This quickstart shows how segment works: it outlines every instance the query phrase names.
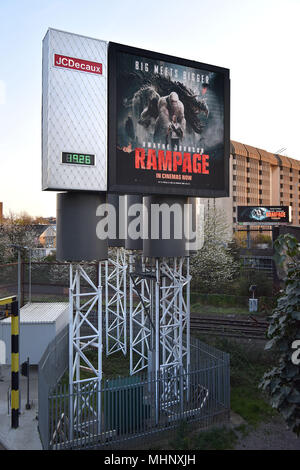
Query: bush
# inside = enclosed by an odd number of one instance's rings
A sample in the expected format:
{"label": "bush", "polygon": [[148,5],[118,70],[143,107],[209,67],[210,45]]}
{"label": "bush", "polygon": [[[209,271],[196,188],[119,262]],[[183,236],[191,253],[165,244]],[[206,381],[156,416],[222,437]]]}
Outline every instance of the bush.
{"label": "bush", "polygon": [[232,288],[236,294],[236,295],[249,297],[249,287],[252,285],[256,285],[255,297],[272,297],[274,292],[273,291],[273,280],[268,278],[265,273],[255,270],[242,270],[240,277],[233,282]]}

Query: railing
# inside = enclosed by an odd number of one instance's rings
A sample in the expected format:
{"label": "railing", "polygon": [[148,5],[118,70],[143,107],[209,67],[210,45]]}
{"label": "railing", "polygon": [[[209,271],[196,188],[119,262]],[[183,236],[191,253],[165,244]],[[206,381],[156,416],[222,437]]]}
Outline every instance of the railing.
{"label": "railing", "polygon": [[49,405],[49,397],[50,391],[62,377],[68,366],[69,328],[68,330],[68,325],[62,330],[61,330],[48,346],[41,359],[38,366],[38,426],[43,447],[43,448],[47,449],[50,441],[49,426],[49,418],[50,414]]}
{"label": "railing", "polygon": [[[93,448],[98,449],[118,447],[129,441],[145,436],[149,437],[159,432],[174,428],[183,420],[190,422],[196,421],[206,427],[217,419],[228,419],[230,407],[230,374],[229,355],[220,351],[193,338],[191,349],[191,366],[189,371],[174,366],[160,372],[158,376],[149,374],[106,380],[101,383],[94,381],[73,388],[72,396],[66,385],[56,385],[47,396],[48,404],[45,405],[46,396],[39,405],[46,407],[39,414],[39,424],[44,449],[60,449]],[[40,388],[40,392],[45,393],[46,389]]]}

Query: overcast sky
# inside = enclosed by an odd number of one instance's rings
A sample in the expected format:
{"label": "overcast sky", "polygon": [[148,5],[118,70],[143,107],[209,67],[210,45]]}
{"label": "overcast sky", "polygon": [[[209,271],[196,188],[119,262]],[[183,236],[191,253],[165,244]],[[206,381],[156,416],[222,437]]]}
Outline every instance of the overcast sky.
{"label": "overcast sky", "polygon": [[55,193],[41,192],[41,88],[42,40],[49,27],[138,47],[229,68],[231,79],[231,139],[273,152],[286,147],[283,154],[300,160],[299,133],[299,123],[300,101],[298,80],[300,76],[299,41],[300,0],[195,0],[176,1],[164,0],[0,0],[0,199],[4,204],[4,213],[26,211],[33,215],[55,216]]}

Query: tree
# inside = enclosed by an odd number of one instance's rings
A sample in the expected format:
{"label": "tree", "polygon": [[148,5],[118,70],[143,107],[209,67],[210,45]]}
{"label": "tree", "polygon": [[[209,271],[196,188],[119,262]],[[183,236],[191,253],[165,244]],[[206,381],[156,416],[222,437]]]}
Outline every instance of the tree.
{"label": "tree", "polygon": [[[3,223],[0,224],[0,263],[7,263],[15,261],[17,258],[17,253],[15,249],[11,246],[12,244],[31,248],[35,247],[37,243],[37,236],[31,226],[19,221],[21,220],[12,214],[10,214],[9,218],[6,218]],[[25,249],[23,255],[26,256],[26,251]]]}
{"label": "tree", "polygon": [[294,237],[289,234],[279,236],[275,243],[274,247],[276,251],[274,258],[276,262],[285,270],[286,276],[284,280],[285,288],[278,300],[277,305],[273,312],[267,334],[269,340],[265,347],[268,350],[273,350],[278,353],[279,357],[278,365],[264,375],[260,386],[269,393],[272,406],[280,412],[289,427],[299,436],[300,434],[300,245]]}
{"label": "tree", "polygon": [[234,277],[238,270],[239,264],[234,258],[232,251],[231,253],[229,230],[224,213],[219,209],[215,207],[205,212],[204,235],[204,244],[201,250],[191,259],[191,273],[193,277],[193,283],[197,284],[197,287],[206,292],[219,291],[227,285]]}

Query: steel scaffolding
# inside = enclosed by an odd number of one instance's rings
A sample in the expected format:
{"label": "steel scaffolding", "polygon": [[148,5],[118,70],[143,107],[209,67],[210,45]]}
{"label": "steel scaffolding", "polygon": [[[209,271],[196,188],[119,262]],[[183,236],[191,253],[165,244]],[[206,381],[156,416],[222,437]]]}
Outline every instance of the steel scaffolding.
{"label": "steel scaffolding", "polygon": [[[190,288],[189,257],[163,258],[144,258],[136,252],[130,252],[129,257],[129,272],[130,276],[129,289],[130,375],[136,374],[147,368],[150,377],[155,378],[156,420],[159,419],[160,402],[164,402],[164,409],[169,409],[177,403],[181,403],[184,390],[188,391],[188,375],[190,363]],[[100,398],[102,374],[102,297],[101,272],[106,273],[102,279],[105,284],[105,318],[106,354],[110,355],[120,350],[126,356],[126,275],[127,267],[125,250],[118,248],[114,256],[107,261],[99,263],[97,287],[81,264],[70,266],[70,349],[69,353],[70,389],[72,399],[70,403],[70,429],[83,432],[81,414],[87,410],[93,414],[99,434],[101,430],[101,411]],[[92,348],[96,349],[97,361],[91,359],[86,352]],[[98,400],[89,400],[91,385]],[[96,324],[90,316],[97,311]],[[81,371],[88,373],[90,377],[86,378],[82,376]],[[158,387],[160,377],[164,378]],[[183,383],[182,376],[187,377]],[[88,387],[89,393],[84,393]]]}
{"label": "steel scaffolding", "polygon": [[[155,364],[155,370],[181,366],[187,369],[190,362],[190,334],[189,330],[190,322],[190,289],[189,258],[185,257],[166,259],[143,259],[139,269],[134,269],[136,255],[130,254],[130,290],[129,295],[130,311],[130,337],[131,375],[151,365],[149,361]],[[155,349],[155,357],[150,358],[151,354]]]}
{"label": "steel scaffolding", "polygon": [[136,252],[131,252],[129,256],[129,272],[130,276],[129,291],[129,316],[130,338],[130,375],[133,375],[148,367],[151,334],[151,282],[145,276],[146,274],[151,276],[151,273],[146,273],[144,260],[141,255]]}
{"label": "steel scaffolding", "polygon": [[105,310],[106,354],[108,356],[121,350],[125,357],[126,356],[127,350],[127,329],[126,306],[126,287],[127,257],[125,249],[121,248],[115,248],[110,250],[109,255],[109,259],[104,263],[105,267]]}
{"label": "steel scaffolding", "polygon": [[[101,272],[101,265],[99,262],[97,285],[93,282],[83,266],[79,264],[73,266],[70,262],[69,316],[69,384],[70,396],[69,409],[70,431],[70,439],[72,439],[74,430],[81,433],[85,431],[81,428],[85,419],[81,417],[86,413],[87,408],[92,414],[99,433],[101,429],[101,402],[100,398],[102,374],[102,299]],[[96,400],[90,399],[93,395],[84,393],[87,386],[90,390],[91,384],[93,389],[96,393]],[[96,352],[96,361],[89,358],[88,352],[91,348],[95,348]],[[97,321],[95,325],[91,317],[96,309],[97,315]],[[81,371],[85,371],[90,377],[86,378],[82,375]]]}

